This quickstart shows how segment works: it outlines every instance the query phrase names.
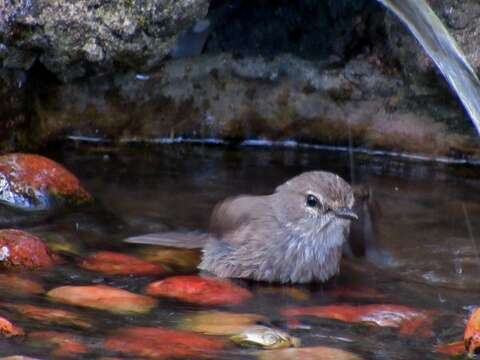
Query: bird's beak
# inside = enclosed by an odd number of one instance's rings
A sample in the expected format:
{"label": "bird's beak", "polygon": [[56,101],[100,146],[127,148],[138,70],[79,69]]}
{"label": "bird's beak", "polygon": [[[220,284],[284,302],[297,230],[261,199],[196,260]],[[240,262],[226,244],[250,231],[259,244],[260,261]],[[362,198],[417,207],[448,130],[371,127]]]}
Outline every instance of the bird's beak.
{"label": "bird's beak", "polygon": [[358,216],[354,213],[352,209],[347,208],[343,207],[345,208],[339,208],[335,210],[334,211],[335,215],[338,217],[350,220],[358,220]]}

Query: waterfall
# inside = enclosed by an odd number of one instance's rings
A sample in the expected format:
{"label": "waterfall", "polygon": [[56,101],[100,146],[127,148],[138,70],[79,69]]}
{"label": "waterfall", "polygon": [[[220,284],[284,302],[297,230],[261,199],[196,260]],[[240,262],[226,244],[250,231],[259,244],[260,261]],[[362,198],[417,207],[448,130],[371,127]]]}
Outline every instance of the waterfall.
{"label": "waterfall", "polygon": [[468,113],[476,129],[478,134],[480,134],[480,82],[474,70],[457,44],[446,28],[428,4],[426,0],[377,0],[392,11],[403,21],[438,67],[451,86],[457,94]]}

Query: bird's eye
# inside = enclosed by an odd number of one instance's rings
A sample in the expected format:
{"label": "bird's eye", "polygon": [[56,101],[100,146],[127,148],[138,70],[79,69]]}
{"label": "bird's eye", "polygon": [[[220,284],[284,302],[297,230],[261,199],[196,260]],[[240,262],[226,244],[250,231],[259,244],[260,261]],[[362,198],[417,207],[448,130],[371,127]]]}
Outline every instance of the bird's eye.
{"label": "bird's eye", "polygon": [[309,207],[317,207],[319,203],[319,202],[318,198],[313,195],[309,194],[306,199],[306,205]]}

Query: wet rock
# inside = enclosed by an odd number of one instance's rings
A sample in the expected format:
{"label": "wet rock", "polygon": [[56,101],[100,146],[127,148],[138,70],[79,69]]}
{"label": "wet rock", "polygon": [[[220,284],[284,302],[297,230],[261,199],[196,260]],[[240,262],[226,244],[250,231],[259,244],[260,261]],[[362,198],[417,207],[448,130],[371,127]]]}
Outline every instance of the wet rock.
{"label": "wet rock", "polygon": [[[25,85],[26,81],[26,74],[22,71],[9,71],[0,69],[0,107],[2,115],[2,121],[0,121],[0,148],[2,152],[12,150],[20,144],[25,145],[22,140],[25,138],[26,133],[25,129],[28,123],[26,112],[27,94]],[[1,43],[0,44],[0,64],[2,56]],[[0,10],[0,18],[1,16],[1,8]]]}
{"label": "wet rock", "polygon": [[109,71],[116,66],[120,68],[133,68],[143,71],[159,64],[160,60],[167,55],[174,44],[179,33],[193,24],[195,20],[204,17],[208,9],[209,2],[205,0],[162,0],[131,2],[127,1],[110,2],[106,1],[82,0],[54,1],[40,0],[34,4],[26,1],[9,3],[0,10],[0,38],[4,43],[3,65],[12,68],[28,68],[36,58],[50,71],[62,80],[66,81],[83,76],[90,72]]}
{"label": "wet rock", "polygon": [[467,324],[464,335],[464,341],[465,347],[469,354],[474,354],[480,347],[480,309],[476,309],[469,318]]}
{"label": "wet rock", "polygon": [[204,334],[207,335],[221,335],[225,336],[234,335],[240,333],[249,327],[260,322],[266,322],[268,321],[264,316],[256,314],[236,313],[213,311],[205,311],[190,314],[181,320],[179,325],[182,329]]}
{"label": "wet rock", "polygon": [[249,327],[238,334],[230,337],[231,340],[238,345],[244,347],[256,347],[264,349],[277,349],[291,347],[296,347],[300,346],[300,339],[296,338],[281,330],[259,325]]}
{"label": "wet rock", "polygon": [[248,290],[233,284],[232,282],[225,280],[196,276],[176,276],[149,284],[146,290],[147,295],[174,299],[198,305],[215,306],[237,305],[250,299],[253,295]]}
{"label": "wet rock", "polygon": [[113,313],[126,314],[137,314],[146,313],[153,309],[157,304],[156,300],[146,296],[135,294],[125,290],[119,289],[104,285],[94,285],[90,286],[67,286],[59,287],[49,291],[46,295],[53,301],[71,305],[108,311]]}
{"label": "wet rock", "polygon": [[0,307],[17,313],[22,316],[31,320],[46,324],[57,325],[61,325],[84,329],[88,329],[94,326],[82,316],[76,313],[70,311],[59,309],[47,308],[26,304],[0,303]]}
{"label": "wet rock", "polygon": [[12,323],[7,319],[3,317],[0,317],[0,334],[5,337],[19,336],[24,335],[24,333],[23,329],[17,326]]}
{"label": "wet rock", "polygon": [[443,345],[440,345],[435,348],[435,351],[441,354],[442,354],[453,357],[457,357],[462,355],[466,353],[465,345],[464,341],[457,341],[459,342],[455,342]]}
{"label": "wet rock", "polygon": [[[415,85],[418,92],[430,88],[430,93],[444,81],[439,75],[432,60],[428,56],[415,39],[400,21],[394,16],[390,14],[385,19],[388,45],[392,55],[397,58],[403,69],[403,74]],[[477,71],[480,69],[480,55],[478,52],[478,29],[480,25],[480,4],[474,0],[467,0],[459,2],[454,0],[433,0],[428,3],[444,23],[451,34],[458,43],[469,61]]]}
{"label": "wet rock", "polygon": [[0,274],[0,290],[3,294],[7,295],[22,296],[28,296],[41,294],[45,293],[44,287],[39,283],[33,280],[23,277],[12,274]]}
{"label": "wet rock", "polygon": [[70,172],[59,164],[49,159],[38,155],[24,154],[9,154],[0,156],[0,204],[23,210],[46,211],[63,204],[74,205],[78,205],[88,203],[92,201],[92,197],[82,186],[77,178]]}
{"label": "wet rock", "polygon": [[0,269],[9,270],[47,270],[52,268],[58,261],[41,239],[24,231],[11,229],[0,230]]}
{"label": "wet rock", "polygon": [[189,332],[158,328],[135,327],[121,330],[108,338],[105,343],[106,349],[131,356],[155,359],[177,359],[192,358],[196,359],[211,358],[217,353],[224,348],[224,342],[211,338],[203,337]]}
{"label": "wet rock", "polygon": [[196,271],[201,259],[201,252],[197,250],[184,249],[162,248],[157,246],[155,247],[148,247],[142,250],[138,254],[138,256],[149,262],[157,263],[174,271],[191,272]]}
{"label": "wet rock", "polygon": [[316,347],[296,348],[278,350],[266,351],[259,353],[258,360],[288,360],[292,359],[313,360],[359,360],[363,359],[359,356],[344,350],[321,346]]}
{"label": "wet rock", "polygon": [[432,336],[432,318],[433,312],[425,310],[420,310],[401,305],[395,305],[377,304],[375,305],[361,305],[357,306],[351,305],[336,305],[292,308],[288,308],[282,311],[282,314],[289,317],[311,316],[335,320],[352,323],[360,323],[373,324],[377,326],[398,328],[400,333],[404,335],[411,335]]}
{"label": "wet rock", "polygon": [[98,272],[108,275],[114,276],[119,275],[127,276],[130,275],[144,276],[151,275],[161,275],[166,273],[166,271],[162,266],[150,263],[129,255],[119,253],[103,251],[94,254],[80,262],[79,266],[87,270]]}
{"label": "wet rock", "polygon": [[77,336],[70,334],[53,331],[38,331],[36,332],[31,332],[28,336],[28,340],[32,345],[44,348],[51,349],[51,355],[55,357],[66,358],[77,358],[88,353],[88,349],[80,338]]}
{"label": "wet rock", "polygon": [[[71,134],[122,142],[165,139],[173,137],[217,138],[238,141],[249,139],[294,140],[311,143],[345,145],[352,141],[353,145],[439,156],[457,152],[469,156],[480,156],[480,149],[468,132],[474,128],[461,109],[438,109],[438,103],[445,105],[445,99],[411,98],[411,91],[399,73],[386,70],[373,59],[363,56],[351,60],[342,67],[300,59],[291,55],[282,55],[270,60],[259,57],[238,59],[228,55],[218,55],[171,61],[165,63],[162,69],[140,80],[133,73],[111,77],[96,78],[85,82],[50,88],[35,104],[35,112],[42,120],[36,123],[40,141],[49,141],[64,135],[67,128]],[[452,122],[465,124],[469,130],[457,131],[450,126]],[[433,107],[439,111],[430,112]]]}

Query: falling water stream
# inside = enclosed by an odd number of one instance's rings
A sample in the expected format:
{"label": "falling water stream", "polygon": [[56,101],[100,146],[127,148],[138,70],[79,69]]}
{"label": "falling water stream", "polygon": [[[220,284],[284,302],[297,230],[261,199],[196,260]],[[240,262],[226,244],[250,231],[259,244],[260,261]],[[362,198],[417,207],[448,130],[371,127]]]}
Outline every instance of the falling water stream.
{"label": "falling water stream", "polygon": [[474,70],[457,44],[446,28],[425,0],[377,0],[396,14],[407,26],[435,63],[457,94],[471,118],[478,133],[480,133],[480,82]]}

